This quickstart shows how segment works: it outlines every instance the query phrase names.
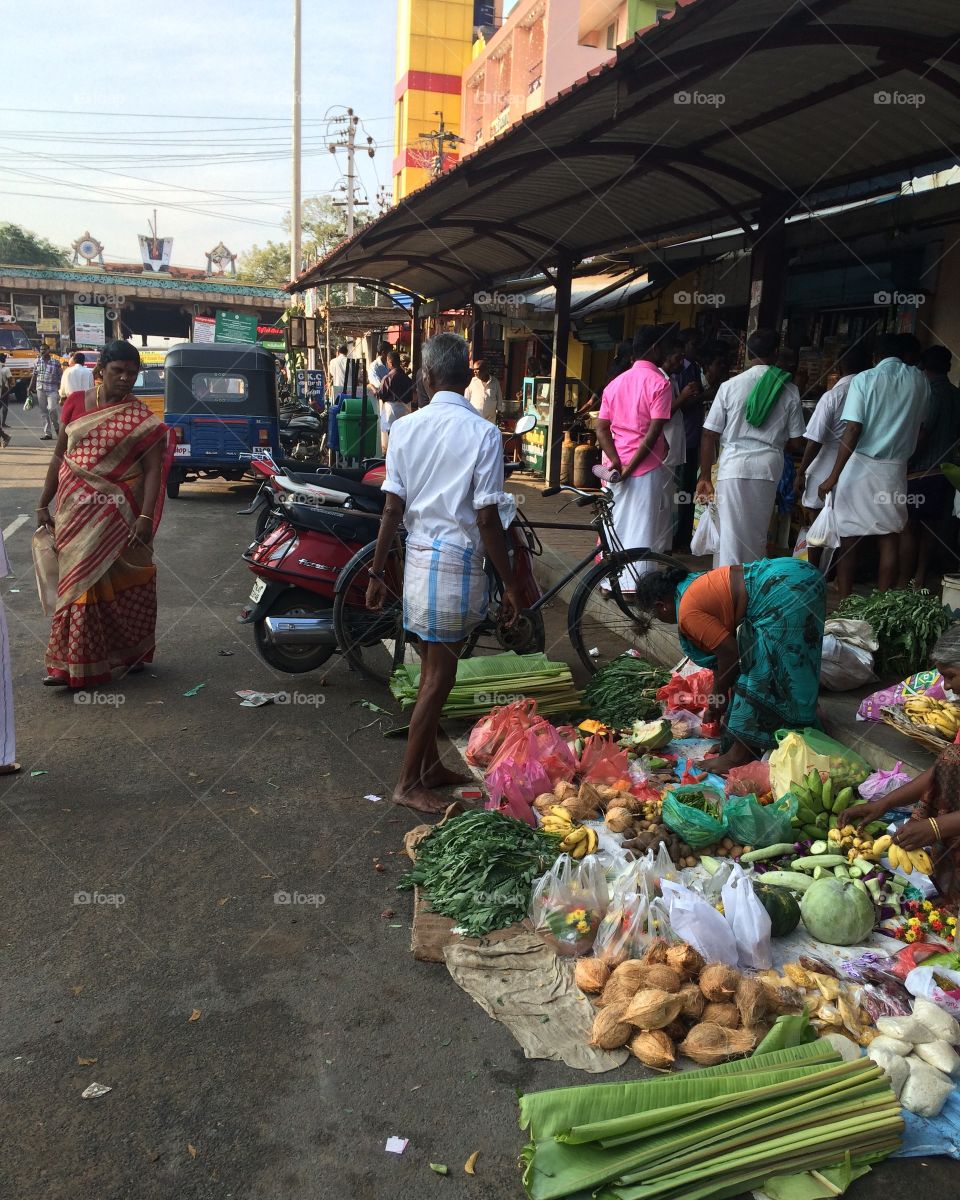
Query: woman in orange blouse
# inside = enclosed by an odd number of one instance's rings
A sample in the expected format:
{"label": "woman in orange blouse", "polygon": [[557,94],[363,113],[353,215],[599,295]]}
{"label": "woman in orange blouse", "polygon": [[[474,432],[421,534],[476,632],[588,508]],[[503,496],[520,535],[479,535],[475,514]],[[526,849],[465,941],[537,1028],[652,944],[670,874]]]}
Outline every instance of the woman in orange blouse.
{"label": "woman in orange blouse", "polygon": [[681,646],[690,659],[715,671],[714,691],[703,721],[724,723],[720,757],[709,763],[718,774],[748,762],[776,745],[774,734],[781,728],[802,728],[814,723],[818,696],[826,594],[824,577],[813,565],[789,557],[718,568],[695,576],[678,567],[646,575],[637,582],[637,601],[653,610],[661,621],[678,624]]}

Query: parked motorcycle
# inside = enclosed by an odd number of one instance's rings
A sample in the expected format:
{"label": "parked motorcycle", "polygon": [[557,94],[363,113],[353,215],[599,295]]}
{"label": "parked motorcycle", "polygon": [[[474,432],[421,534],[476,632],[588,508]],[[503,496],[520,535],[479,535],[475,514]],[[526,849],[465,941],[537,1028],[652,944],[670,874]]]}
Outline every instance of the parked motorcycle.
{"label": "parked motorcycle", "polygon": [[358,468],[317,468],[311,472],[299,472],[280,466],[268,452],[253,455],[250,465],[252,473],[263,482],[249,507],[238,511],[243,515],[257,513],[256,534],[258,538],[269,528],[274,526],[283,518],[285,505],[296,499],[319,506],[357,508],[372,512],[382,512],[383,498],[379,490],[386,472],[382,459],[368,459]]}
{"label": "parked motorcycle", "polygon": [[286,458],[301,461],[318,461],[326,447],[326,425],[321,415],[310,405],[293,399],[281,405],[279,412],[279,434],[281,450]]}

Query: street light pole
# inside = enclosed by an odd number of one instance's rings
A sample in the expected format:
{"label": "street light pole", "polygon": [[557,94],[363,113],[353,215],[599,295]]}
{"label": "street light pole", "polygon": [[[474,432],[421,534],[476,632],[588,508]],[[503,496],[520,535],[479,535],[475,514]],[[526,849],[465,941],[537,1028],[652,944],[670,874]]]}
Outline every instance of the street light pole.
{"label": "street light pole", "polygon": [[293,0],[294,13],[293,46],[293,96],[292,119],[292,175],[290,276],[292,280],[300,273],[302,232],[301,227],[301,0]]}
{"label": "street light pole", "polygon": [[[353,238],[354,230],[354,198],[355,176],[355,143],[356,129],[359,119],[354,114],[352,108],[348,108],[347,137],[347,176],[346,209],[347,239]],[[350,282],[347,286],[347,303],[353,305],[355,297],[355,285]]]}

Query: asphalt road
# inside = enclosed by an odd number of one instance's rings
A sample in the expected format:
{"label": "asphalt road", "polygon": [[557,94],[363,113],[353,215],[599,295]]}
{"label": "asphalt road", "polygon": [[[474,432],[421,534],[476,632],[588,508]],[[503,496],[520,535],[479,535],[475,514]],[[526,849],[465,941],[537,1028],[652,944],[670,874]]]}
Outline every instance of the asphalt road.
{"label": "asphalt road", "polygon": [[[325,673],[279,677],[255,654],[250,630],[234,621],[252,580],[239,556],[250,537],[250,519],[238,515],[250,488],[220,483],[187,486],[167,508],[157,543],[160,596],[157,664],[149,673],[83,697],[40,687],[47,622],[40,613],[29,561],[33,512],[50,444],[38,442],[36,413],[0,457],[0,515],[15,573],[1,585],[13,646],[21,776],[0,782],[0,844],[4,957],[0,999],[0,1196],[29,1200],[234,1197],[244,1200],[416,1200],[434,1195],[482,1200],[520,1196],[515,1092],[592,1081],[558,1064],[526,1061],[512,1038],[452,983],[443,967],[415,963],[409,952],[411,899],[394,888],[404,866],[400,841],[416,817],[363,796],[390,794],[403,744],[384,738],[359,699],[389,700],[336,662]],[[958,1195],[952,1164],[887,1163],[849,1192],[855,1200],[909,1187],[918,1199]],[[290,690],[296,704],[242,710],[235,690]],[[390,1135],[411,1139],[401,1158],[384,1152]],[[98,1099],[80,1098],[92,1081],[113,1089]],[[461,1168],[474,1150],[481,1151],[474,1179]],[[277,892],[300,895],[300,903],[276,903]],[[448,1164],[446,1179],[432,1173],[429,1162]]]}

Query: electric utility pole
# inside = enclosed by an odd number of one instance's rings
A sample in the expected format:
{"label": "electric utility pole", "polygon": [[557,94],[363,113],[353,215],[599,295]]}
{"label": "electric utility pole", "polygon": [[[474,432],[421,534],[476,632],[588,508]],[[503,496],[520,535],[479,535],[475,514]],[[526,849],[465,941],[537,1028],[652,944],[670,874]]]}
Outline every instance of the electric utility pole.
{"label": "electric utility pole", "polygon": [[[332,155],[342,148],[347,150],[347,169],[339,189],[345,193],[345,199],[332,201],[334,205],[346,207],[346,234],[348,239],[353,236],[355,229],[355,208],[367,206],[368,202],[360,184],[356,168],[356,141],[358,129],[362,124],[361,119],[349,106],[343,113],[333,116],[327,113],[327,129],[328,149]],[[368,156],[373,158],[377,149],[373,137],[366,135],[366,147]],[[355,285],[351,282],[347,287],[347,303],[354,303]]]}
{"label": "electric utility pole", "polygon": [[291,242],[290,251],[290,276],[292,281],[300,272],[302,232],[301,227],[301,25],[301,0],[294,0],[293,57],[292,150]]}
{"label": "electric utility pole", "polygon": [[419,134],[421,140],[428,143],[433,151],[432,163],[430,169],[433,177],[438,178],[443,174],[444,166],[444,155],[447,147],[452,148],[459,144],[463,143],[464,139],[446,129],[442,111],[437,110],[433,113],[439,118],[438,128],[428,133]]}

